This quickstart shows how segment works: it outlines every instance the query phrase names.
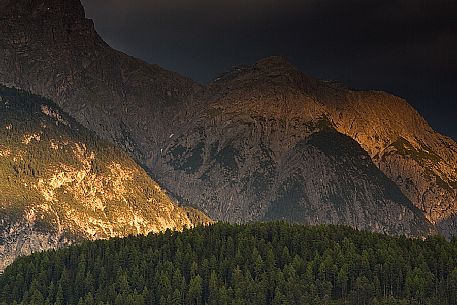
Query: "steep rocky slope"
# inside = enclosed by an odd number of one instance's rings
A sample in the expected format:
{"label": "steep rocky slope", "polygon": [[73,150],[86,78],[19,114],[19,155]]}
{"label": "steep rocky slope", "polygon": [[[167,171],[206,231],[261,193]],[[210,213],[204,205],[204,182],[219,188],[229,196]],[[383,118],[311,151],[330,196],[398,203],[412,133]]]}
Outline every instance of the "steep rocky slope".
{"label": "steep rocky slope", "polygon": [[[0,5],[0,83],[26,90],[53,100],[85,126],[94,131],[100,136],[116,143],[136,158],[145,163],[152,158],[175,128],[179,129],[182,125],[182,117],[193,110],[194,96],[201,88],[198,84],[175,73],[167,71],[155,65],[150,65],[110,48],[97,34],[92,21],[85,18],[84,10],[79,0],[1,0]],[[175,106],[179,106],[180,112],[175,112]]]}
{"label": "steep rocky slope", "polygon": [[356,140],[370,155],[376,165],[393,181],[397,184],[405,195],[419,208],[423,211],[429,220],[437,225],[440,231],[447,235],[457,233],[457,143],[451,139],[434,131],[422,117],[404,100],[384,92],[359,92],[348,90],[336,90],[329,95],[330,90],[325,89],[316,94],[320,101],[325,104],[338,130]]}
{"label": "steep rocky slope", "polygon": [[385,92],[375,91],[358,91],[349,89],[334,83],[316,80],[305,75],[292,66],[283,58],[274,57],[261,61],[268,66],[268,72],[276,79],[283,78],[282,88],[286,91],[297,91],[323,108],[326,115],[338,131],[349,136],[358,142],[370,156],[379,169],[383,171],[419,209],[423,211],[429,221],[437,225],[439,231],[447,235],[457,233],[456,215],[457,211],[457,145],[455,141],[434,131],[415,109],[404,100]]}
{"label": "steep rocky slope", "polygon": [[71,118],[52,102],[24,92],[0,86],[0,271],[17,256],[40,250],[63,246],[82,239],[95,239],[134,234],[146,234],[152,231],[160,231],[169,228],[181,229],[185,227],[209,221],[204,215],[195,210],[176,206],[161,189],[132,159],[109,143],[98,138]]}
{"label": "steep rocky slope", "polygon": [[205,113],[197,120],[188,126],[188,130],[181,135],[176,135],[164,150],[154,171],[158,179],[166,185],[172,193],[208,212],[213,218],[236,222],[282,219],[302,223],[320,223],[349,224],[355,227],[377,231],[418,235],[430,232],[430,226],[420,212],[372,162],[367,153],[352,139],[337,132],[327,117],[325,108],[304,92],[291,86],[288,73],[289,65],[274,59],[268,59],[251,66],[238,67],[218,78],[208,89],[205,98],[208,102]]}

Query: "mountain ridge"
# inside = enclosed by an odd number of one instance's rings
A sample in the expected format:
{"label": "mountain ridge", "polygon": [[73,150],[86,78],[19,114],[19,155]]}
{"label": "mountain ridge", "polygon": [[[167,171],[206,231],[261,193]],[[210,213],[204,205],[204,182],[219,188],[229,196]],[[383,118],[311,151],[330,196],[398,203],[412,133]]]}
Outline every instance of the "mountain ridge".
{"label": "mountain ridge", "polygon": [[[193,97],[201,88],[199,84],[177,74],[111,49],[96,32],[92,20],[85,18],[83,8],[79,0],[72,0],[73,5],[81,9],[72,10],[61,0],[39,0],[30,2],[22,1],[7,1],[5,6],[28,3],[28,15],[12,19],[8,16],[0,20],[0,25],[4,34],[0,39],[2,46],[0,63],[3,68],[0,75],[3,84],[27,90],[55,101],[87,128],[97,131],[99,136],[116,143],[142,162],[151,158],[151,150],[157,152],[160,148],[160,143],[170,135],[163,129],[161,138],[148,136],[153,132],[158,133],[158,128],[150,130],[148,125],[139,125],[136,121],[133,128],[128,120],[157,120],[156,126],[169,125],[172,120],[164,119],[174,115],[166,108],[168,104],[187,102],[192,103]],[[163,114],[150,117],[159,104],[165,105],[161,110]],[[50,8],[50,10],[65,13],[51,14],[41,8]],[[145,96],[154,97],[155,103],[149,103]],[[28,76],[37,74],[41,77],[28,79]],[[47,69],[55,69],[54,73],[46,73]],[[76,86],[85,90],[73,90]],[[188,111],[192,111],[192,105],[188,105]],[[121,108],[113,107],[113,104],[118,104]]]}
{"label": "mountain ridge", "polygon": [[[398,196],[391,202],[387,189],[400,193],[393,184],[386,188],[383,184],[389,180],[371,164],[370,157],[364,153],[361,157],[362,149],[351,139],[345,142],[343,135],[339,134],[331,122],[325,107],[305,92],[297,89],[295,84],[305,84],[317,82],[301,73],[281,59],[273,58],[251,66],[236,67],[209,85],[205,98],[207,108],[200,118],[192,123],[184,134],[174,136],[169,146],[165,148],[157,166],[154,171],[158,178],[173,193],[179,193],[215,218],[235,222],[282,219],[282,215],[301,214],[303,223],[345,223],[356,227],[393,233],[398,232],[415,235],[408,225],[397,227],[397,216],[401,215],[416,225],[421,222],[408,199]],[[332,148],[341,153],[329,157],[324,149],[311,141],[313,137],[325,142],[346,143]],[[278,204],[285,210],[284,214],[267,212]],[[196,181],[191,187],[178,181]],[[428,232],[426,222],[422,220],[422,230]],[[289,206],[286,202],[295,200],[297,205]],[[290,179],[294,172],[301,173],[297,177]],[[401,206],[406,207],[407,212],[399,210]],[[359,223],[353,219],[358,214]],[[370,180],[373,176],[382,180]],[[391,210],[396,216],[388,215]],[[306,208],[313,212],[305,213]],[[345,189],[351,189],[346,195]],[[204,191],[197,193],[195,189]]]}
{"label": "mountain ridge", "polygon": [[[397,233],[412,233],[414,227],[429,228],[431,222],[446,236],[457,232],[456,212],[457,151],[455,142],[434,132],[413,108],[403,100],[377,91],[355,91],[333,82],[320,81],[304,74],[282,57],[269,57],[251,65],[238,66],[220,76],[205,87],[177,74],[132,58],[112,49],[98,36],[91,21],[77,13],[67,20],[44,14],[40,20],[0,19],[0,26],[5,34],[0,39],[0,82],[14,85],[51,98],[80,122],[98,135],[115,143],[144,165],[160,183],[178,197],[189,201],[195,196],[203,196],[193,205],[213,209],[205,211],[222,219],[230,218],[237,221],[258,220],[263,210],[278,194],[259,194],[258,186],[277,182],[278,177],[291,178],[281,172],[281,165],[289,160],[309,160],[294,169],[303,173],[312,168],[317,179],[316,184],[306,185],[306,180],[295,181],[314,198],[309,204],[331,215],[335,212],[333,204],[323,204],[319,192],[326,189],[332,196],[348,189],[351,195],[343,196],[350,209],[345,217],[330,217],[329,222],[347,222],[360,207],[352,206],[350,198],[364,198],[373,209],[382,204],[391,205],[386,187],[381,183],[356,178],[374,163],[377,177],[387,176],[406,197],[400,200],[394,210],[414,204],[428,220],[417,220],[413,209],[408,208],[399,215],[410,215],[414,220]],[[351,138],[352,156],[334,158],[332,168],[313,168],[313,160],[327,160],[325,153],[309,146],[296,145],[317,133],[322,135],[329,128],[337,132],[329,136],[338,143],[342,133]],[[390,231],[399,221],[382,212],[385,224],[376,229]],[[333,177],[336,187],[315,187],[321,184],[320,177]],[[368,160],[358,157],[358,144],[368,153]],[[371,226],[373,215],[367,215],[363,226]],[[356,188],[344,188],[346,181],[355,181]],[[41,7],[50,1],[38,0],[30,2]],[[204,187],[206,194],[198,194],[196,187]],[[309,158],[298,158],[306,150]],[[230,198],[239,198],[239,205]]]}
{"label": "mountain ridge", "polygon": [[[350,89],[340,85],[314,79],[300,72],[283,58],[279,57],[271,57],[262,60],[250,67],[244,66],[244,73],[250,73],[253,80],[258,80],[257,71],[263,70],[266,65],[269,69],[265,75],[271,75],[273,80],[264,81],[269,84],[278,83],[284,87],[299,91],[313,100],[322,108],[322,115],[328,117],[338,131],[349,136],[358,142],[369,154],[375,164],[391,179],[398,185],[411,201],[424,211],[427,218],[438,226],[442,232],[455,231],[455,220],[452,220],[455,210],[457,194],[457,144],[450,138],[435,132],[413,107],[405,100],[386,92],[373,90],[367,91]],[[246,85],[246,79],[242,77],[241,85]],[[417,188],[412,190],[411,184]],[[233,80],[228,86],[232,87]]]}

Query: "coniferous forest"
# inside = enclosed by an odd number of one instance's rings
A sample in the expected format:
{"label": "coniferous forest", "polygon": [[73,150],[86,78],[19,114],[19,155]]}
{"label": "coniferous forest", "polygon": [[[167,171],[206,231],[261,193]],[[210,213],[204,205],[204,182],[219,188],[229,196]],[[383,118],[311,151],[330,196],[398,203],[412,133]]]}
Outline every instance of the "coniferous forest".
{"label": "coniferous forest", "polygon": [[361,304],[415,304],[452,305],[457,304],[457,240],[447,241],[440,237],[431,237],[423,241],[358,231],[343,226],[323,226],[311,227],[281,223],[262,223],[247,225],[230,225],[221,223],[206,227],[200,227],[182,232],[172,232],[104,241],[87,242],[59,250],[53,250],[17,259],[0,277],[0,304],[94,304],[98,305],[115,304],[197,304],[285,304]]}

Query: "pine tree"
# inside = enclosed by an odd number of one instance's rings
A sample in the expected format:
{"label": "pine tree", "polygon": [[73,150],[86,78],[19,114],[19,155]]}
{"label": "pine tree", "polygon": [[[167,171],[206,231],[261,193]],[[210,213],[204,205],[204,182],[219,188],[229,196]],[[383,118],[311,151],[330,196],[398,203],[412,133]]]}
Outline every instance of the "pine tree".
{"label": "pine tree", "polygon": [[201,305],[202,303],[202,278],[197,274],[191,278],[189,285],[188,298],[188,303],[194,305]]}

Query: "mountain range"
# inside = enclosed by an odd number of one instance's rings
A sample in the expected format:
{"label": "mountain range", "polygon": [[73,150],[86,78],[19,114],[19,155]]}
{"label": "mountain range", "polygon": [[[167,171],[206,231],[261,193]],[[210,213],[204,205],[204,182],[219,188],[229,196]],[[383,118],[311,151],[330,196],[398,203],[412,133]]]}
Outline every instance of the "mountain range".
{"label": "mountain range", "polygon": [[0,5],[0,83],[51,99],[78,122],[98,136],[118,146],[138,162],[168,193],[174,201],[200,209],[213,219],[239,223],[256,221],[279,220],[310,224],[322,223],[343,224],[379,232],[417,236],[440,233],[449,237],[457,232],[457,143],[450,138],[435,132],[413,107],[404,100],[386,92],[354,90],[336,82],[319,80],[303,73],[282,57],[268,57],[253,64],[236,66],[217,77],[209,85],[202,85],[180,75],[131,57],[113,49],[96,33],[93,22],[85,17],[84,9],[79,0],[1,0]]}

